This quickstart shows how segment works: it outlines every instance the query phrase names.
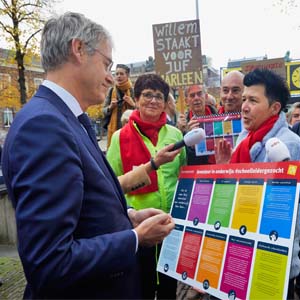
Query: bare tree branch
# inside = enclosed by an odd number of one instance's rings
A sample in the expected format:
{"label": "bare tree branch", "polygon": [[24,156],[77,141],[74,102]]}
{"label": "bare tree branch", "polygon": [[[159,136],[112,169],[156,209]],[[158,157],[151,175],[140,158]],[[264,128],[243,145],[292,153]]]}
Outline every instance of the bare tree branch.
{"label": "bare tree branch", "polygon": [[26,50],[28,45],[28,44],[32,38],[40,32],[41,32],[42,29],[37,30],[36,32],[29,36],[27,40],[24,45],[24,50]]}

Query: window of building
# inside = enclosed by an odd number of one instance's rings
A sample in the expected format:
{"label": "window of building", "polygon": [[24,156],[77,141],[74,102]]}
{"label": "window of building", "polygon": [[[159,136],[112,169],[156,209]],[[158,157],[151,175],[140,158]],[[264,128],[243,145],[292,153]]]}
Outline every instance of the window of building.
{"label": "window of building", "polygon": [[12,123],[13,119],[13,113],[12,109],[8,108],[5,108],[3,112],[3,123],[4,127],[10,127]]}

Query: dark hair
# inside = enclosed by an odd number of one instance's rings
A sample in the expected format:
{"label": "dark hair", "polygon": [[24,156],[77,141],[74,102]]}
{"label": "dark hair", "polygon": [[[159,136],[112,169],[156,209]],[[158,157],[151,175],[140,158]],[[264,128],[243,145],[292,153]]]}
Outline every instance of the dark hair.
{"label": "dark hair", "polygon": [[134,86],[134,94],[135,98],[139,98],[143,90],[147,89],[158,90],[162,92],[163,93],[165,102],[167,101],[169,92],[169,86],[159,75],[153,74],[143,74],[145,75],[140,75],[137,79]]}
{"label": "dark hair", "polygon": [[290,93],[286,81],[279,75],[267,69],[255,69],[255,70],[245,75],[243,82],[245,86],[249,87],[253,85],[263,85],[265,88],[265,94],[268,99],[269,105],[277,101],[281,103],[281,110],[285,110],[284,109],[287,103],[290,98]]}
{"label": "dark hair", "polygon": [[121,68],[125,70],[127,74],[130,74],[130,69],[127,65],[123,64],[117,64],[116,66],[116,70],[117,68]]}

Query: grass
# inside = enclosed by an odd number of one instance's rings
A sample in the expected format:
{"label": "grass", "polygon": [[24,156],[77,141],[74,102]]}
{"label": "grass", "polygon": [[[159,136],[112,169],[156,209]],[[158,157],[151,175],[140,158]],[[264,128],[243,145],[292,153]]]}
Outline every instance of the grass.
{"label": "grass", "polygon": [[23,293],[26,282],[20,260],[16,258],[4,257],[0,257],[0,279],[2,283],[0,287],[0,300],[20,299],[24,298],[23,297]]}

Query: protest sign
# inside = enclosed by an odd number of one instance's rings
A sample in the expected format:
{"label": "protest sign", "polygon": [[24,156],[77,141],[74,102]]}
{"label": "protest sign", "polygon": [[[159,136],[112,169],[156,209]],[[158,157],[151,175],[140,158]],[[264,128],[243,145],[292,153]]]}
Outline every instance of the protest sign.
{"label": "protest sign", "polygon": [[202,63],[201,45],[199,20],[194,20],[170,23],[158,24],[153,24],[153,34],[155,58],[155,67],[156,73],[160,75],[171,87],[175,87],[186,86],[194,84],[200,84],[203,82]]}

